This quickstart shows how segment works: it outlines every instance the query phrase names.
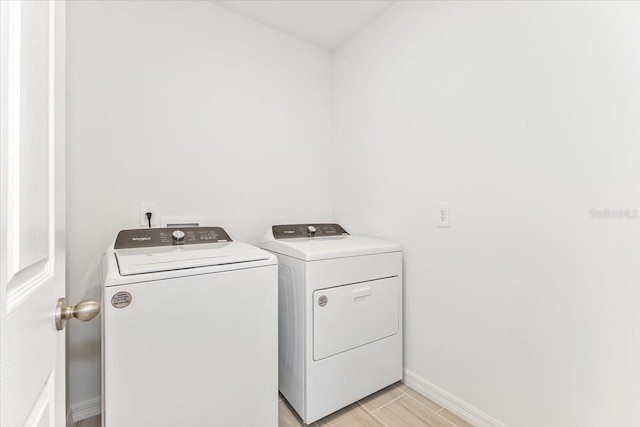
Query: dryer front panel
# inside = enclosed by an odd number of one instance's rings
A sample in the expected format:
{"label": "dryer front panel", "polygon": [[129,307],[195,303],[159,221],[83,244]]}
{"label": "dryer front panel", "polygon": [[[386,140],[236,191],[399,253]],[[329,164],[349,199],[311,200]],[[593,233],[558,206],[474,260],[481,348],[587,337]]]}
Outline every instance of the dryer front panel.
{"label": "dryer front panel", "polygon": [[317,361],[396,334],[399,330],[401,298],[401,278],[392,277],[317,290],[313,294],[313,359]]}

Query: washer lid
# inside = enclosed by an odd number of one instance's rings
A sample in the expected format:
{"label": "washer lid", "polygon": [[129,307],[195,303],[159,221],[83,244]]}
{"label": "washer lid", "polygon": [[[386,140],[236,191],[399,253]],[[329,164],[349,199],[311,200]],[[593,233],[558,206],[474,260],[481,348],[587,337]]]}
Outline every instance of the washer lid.
{"label": "washer lid", "polygon": [[276,253],[289,256],[306,261],[310,261],[385,253],[401,251],[401,246],[396,243],[366,236],[347,235],[345,236],[278,239],[272,239],[267,241],[262,244],[262,248]]}
{"label": "washer lid", "polygon": [[124,276],[175,270],[187,269],[228,264],[236,264],[269,259],[269,254],[253,246],[239,242],[223,242],[219,243],[203,243],[195,245],[181,245],[114,249],[120,275]]}

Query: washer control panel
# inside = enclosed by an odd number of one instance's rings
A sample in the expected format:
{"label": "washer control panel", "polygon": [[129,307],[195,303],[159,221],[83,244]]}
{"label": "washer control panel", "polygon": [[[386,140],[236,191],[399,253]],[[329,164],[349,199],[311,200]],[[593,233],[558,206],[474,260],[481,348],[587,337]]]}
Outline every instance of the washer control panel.
{"label": "washer control panel", "polygon": [[184,228],[151,228],[128,230],[123,230],[118,233],[115,244],[114,249],[140,248],[179,245],[189,245],[207,243],[230,242],[232,240],[225,230],[220,227],[186,227]]}
{"label": "washer control panel", "polygon": [[291,225],[276,225],[272,226],[272,232],[275,239],[282,239],[308,237],[319,237],[338,236],[349,235],[349,233],[342,227],[338,224],[293,224]]}

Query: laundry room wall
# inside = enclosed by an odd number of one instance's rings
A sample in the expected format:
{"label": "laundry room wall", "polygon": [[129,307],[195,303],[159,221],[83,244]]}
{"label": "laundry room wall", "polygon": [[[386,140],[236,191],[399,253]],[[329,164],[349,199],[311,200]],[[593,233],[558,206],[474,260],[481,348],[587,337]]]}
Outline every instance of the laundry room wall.
{"label": "laundry room wall", "polygon": [[[235,240],[258,244],[270,224],[298,221],[323,221],[331,219],[330,86],[330,53],[276,31],[206,1],[69,1],[67,8],[67,106],[67,255],[68,301],[100,297],[101,256],[119,230],[139,227],[139,202],[157,202],[159,218],[201,219],[204,224],[223,226]],[[99,411],[100,383],[100,321],[84,324],[70,322],[68,333],[68,400],[77,418]]]}
{"label": "laundry room wall", "polygon": [[[640,2],[447,2],[399,2],[337,51],[333,68],[333,112],[335,131],[334,218],[352,232],[376,235],[401,242],[405,252],[405,364],[411,383],[490,425],[566,427],[640,425],[640,261],[640,220],[631,210],[618,219],[592,219],[592,210],[640,209]],[[439,202],[450,203],[450,228],[436,228]]]}

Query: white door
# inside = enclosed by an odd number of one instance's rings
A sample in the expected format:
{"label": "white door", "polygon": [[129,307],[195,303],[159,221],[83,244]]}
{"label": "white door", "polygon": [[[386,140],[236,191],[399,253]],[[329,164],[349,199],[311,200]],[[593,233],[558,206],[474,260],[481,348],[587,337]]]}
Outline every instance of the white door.
{"label": "white door", "polygon": [[65,5],[63,1],[10,1],[0,0],[0,315],[0,425],[4,427],[25,426],[65,426],[65,331],[57,331],[54,321],[57,300],[65,292],[65,240],[64,125]]}

